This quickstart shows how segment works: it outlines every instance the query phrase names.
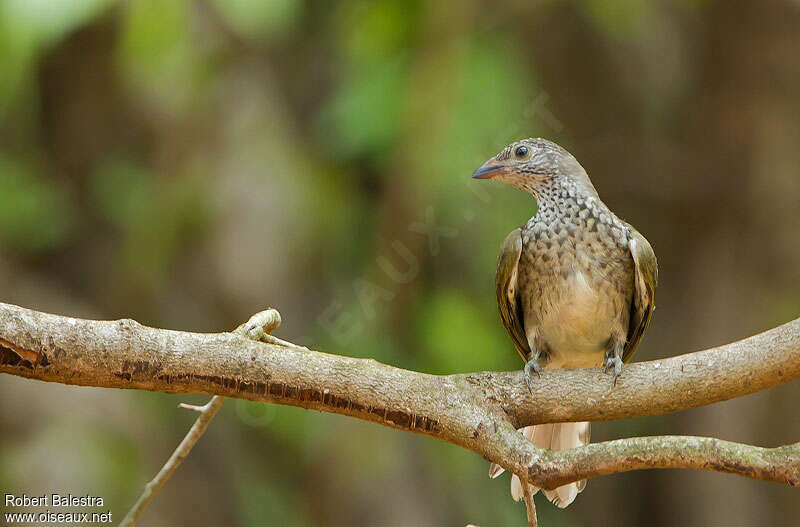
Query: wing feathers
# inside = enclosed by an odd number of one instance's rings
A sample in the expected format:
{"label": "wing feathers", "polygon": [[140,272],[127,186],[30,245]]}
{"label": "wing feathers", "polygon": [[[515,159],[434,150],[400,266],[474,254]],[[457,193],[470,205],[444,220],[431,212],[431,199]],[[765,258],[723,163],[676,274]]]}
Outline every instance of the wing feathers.
{"label": "wing feathers", "polygon": [[631,305],[631,314],[627,342],[624,349],[622,359],[626,362],[632,357],[651,319],[655,307],[654,296],[658,278],[657,260],[650,244],[640,233],[631,227],[631,237],[629,245],[634,264],[634,293]]}
{"label": "wing feathers", "polygon": [[496,295],[502,323],[508,332],[517,350],[522,355],[523,360],[527,360],[530,354],[530,350],[524,328],[517,286],[517,275],[518,265],[522,249],[521,229],[517,228],[508,235],[503,244],[498,260],[496,276]]}

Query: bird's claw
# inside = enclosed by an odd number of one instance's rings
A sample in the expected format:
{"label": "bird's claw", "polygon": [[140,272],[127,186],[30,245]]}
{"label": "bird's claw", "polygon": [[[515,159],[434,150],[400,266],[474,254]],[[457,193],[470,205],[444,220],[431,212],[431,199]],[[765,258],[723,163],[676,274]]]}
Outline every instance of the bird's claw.
{"label": "bird's claw", "polygon": [[604,367],[604,373],[608,373],[613,367],[613,383],[616,387],[618,377],[620,376],[622,369],[623,363],[620,357],[616,356],[607,356]]}
{"label": "bird's claw", "polygon": [[538,362],[537,358],[533,358],[526,363],[524,368],[525,382],[531,394],[533,393],[532,384],[533,375],[535,374],[537,377],[541,377],[541,367]]}

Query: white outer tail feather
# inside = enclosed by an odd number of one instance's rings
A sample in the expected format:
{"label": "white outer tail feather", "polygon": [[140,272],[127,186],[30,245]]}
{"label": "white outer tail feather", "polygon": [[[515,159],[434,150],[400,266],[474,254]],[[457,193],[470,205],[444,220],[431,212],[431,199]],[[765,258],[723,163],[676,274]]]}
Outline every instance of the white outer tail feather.
{"label": "white outer tail feather", "polygon": [[[579,422],[577,423],[568,423],[546,424],[522,428],[521,431],[525,438],[542,448],[557,450],[563,450],[588,444],[590,436],[590,422]],[[557,488],[553,490],[543,490],[545,496],[555,505],[560,508],[566,508],[586,486],[586,480],[581,480]],[[516,475],[512,475],[511,482],[511,494],[514,500],[518,501],[523,498],[523,490],[521,481]],[[503,472],[502,468],[493,464],[490,470],[490,476],[494,478]],[[538,492],[539,488],[531,486],[532,494]]]}

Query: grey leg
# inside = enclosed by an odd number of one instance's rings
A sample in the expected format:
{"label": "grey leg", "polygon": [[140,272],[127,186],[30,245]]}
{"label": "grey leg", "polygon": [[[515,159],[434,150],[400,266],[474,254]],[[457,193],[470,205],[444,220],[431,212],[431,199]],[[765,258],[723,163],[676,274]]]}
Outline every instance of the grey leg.
{"label": "grey leg", "polygon": [[624,345],[620,342],[614,339],[612,339],[607,348],[604,359],[604,373],[608,373],[613,367],[613,382],[616,386],[617,380],[621,373],[623,364],[621,357]]}
{"label": "grey leg", "polygon": [[526,385],[531,393],[533,392],[532,387],[532,382],[534,374],[538,377],[540,376],[542,369],[539,360],[540,352],[533,352],[529,357],[529,359],[524,366],[525,380]]}

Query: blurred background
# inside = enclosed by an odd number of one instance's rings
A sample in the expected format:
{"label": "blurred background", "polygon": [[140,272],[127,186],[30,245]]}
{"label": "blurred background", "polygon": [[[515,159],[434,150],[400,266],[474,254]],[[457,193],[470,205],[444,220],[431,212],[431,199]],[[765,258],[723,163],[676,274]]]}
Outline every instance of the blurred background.
{"label": "blurred background", "polygon": [[[648,237],[660,259],[659,309],[636,359],[661,358],[737,340],[800,316],[800,4],[796,1],[591,0],[524,2],[191,0],[1,0],[0,5],[0,300],[44,311],[103,319],[131,317],[149,325],[196,331],[228,331],[265,306],[279,307],[285,322],[276,335],[326,352],[372,357],[393,365],[438,374],[522,367],[497,315],[493,287],[496,256],[505,235],[532,215],[532,198],[498,183],[471,182],[470,172],[512,140],[541,135],[561,143],[585,165],[606,204]],[[508,476],[489,481],[484,459],[448,444],[339,416],[229,399],[197,447],[145,513],[142,525],[524,526],[524,507],[508,497]],[[59,386],[4,376],[0,382],[0,487],[4,492],[102,495],[118,521],[184,435],[196,416],[175,408],[180,401],[203,402],[204,397]],[[715,473],[642,471],[595,479],[568,510],[559,511],[538,496],[540,522],[547,527],[589,525],[790,525],[800,520],[799,490]],[[694,434],[770,446],[800,441],[799,383],[676,415],[595,424],[594,440],[652,434]]]}

